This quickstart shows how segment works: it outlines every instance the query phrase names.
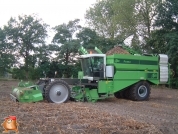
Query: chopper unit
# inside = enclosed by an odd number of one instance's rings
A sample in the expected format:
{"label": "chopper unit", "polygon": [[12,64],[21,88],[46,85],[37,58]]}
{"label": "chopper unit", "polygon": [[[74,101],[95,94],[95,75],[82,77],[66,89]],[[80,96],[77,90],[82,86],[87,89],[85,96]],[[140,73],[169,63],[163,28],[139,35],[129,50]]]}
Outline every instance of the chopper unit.
{"label": "chopper unit", "polygon": [[115,54],[109,55],[103,54],[96,46],[94,51],[97,51],[97,54],[90,54],[82,47],[78,50],[83,54],[78,57],[80,58],[82,69],[83,70],[78,72],[78,78],[42,78],[38,81],[36,85],[21,87],[14,88],[12,94],[10,94],[12,99],[21,102],[34,102],[39,101],[44,99],[52,103],[63,103],[68,101],[69,99],[77,101],[82,101],[95,102],[98,100],[103,99],[114,96],[117,98],[124,98],[129,99],[135,101],[141,101],[148,100],[151,92],[151,85],[169,84],[170,72],[170,67],[168,61],[168,56],[164,54],[154,55],[149,55],[145,54],[141,55],[139,54],[135,54],[133,50],[128,48],[124,45],[120,46],[127,50],[131,54]]}

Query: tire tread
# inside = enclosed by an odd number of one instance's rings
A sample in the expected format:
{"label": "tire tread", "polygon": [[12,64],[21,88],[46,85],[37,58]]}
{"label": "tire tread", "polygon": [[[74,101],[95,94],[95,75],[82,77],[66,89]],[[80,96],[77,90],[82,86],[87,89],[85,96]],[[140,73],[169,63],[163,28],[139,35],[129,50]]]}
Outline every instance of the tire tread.
{"label": "tire tread", "polygon": [[70,94],[71,94],[69,85],[64,81],[62,80],[56,80],[48,84],[46,88],[45,89],[45,98],[48,102],[53,103],[54,103],[51,99],[49,95],[50,90],[52,86],[58,83],[65,85],[67,87],[69,94],[67,98],[64,102],[61,103],[63,103],[67,102],[70,98]]}

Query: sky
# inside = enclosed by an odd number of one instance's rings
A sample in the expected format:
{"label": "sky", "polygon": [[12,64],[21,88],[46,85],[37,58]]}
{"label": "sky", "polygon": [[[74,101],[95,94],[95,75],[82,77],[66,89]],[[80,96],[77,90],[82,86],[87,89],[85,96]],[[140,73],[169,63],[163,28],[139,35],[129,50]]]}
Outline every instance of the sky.
{"label": "sky", "polygon": [[[84,17],[85,14],[87,9],[93,5],[97,0],[0,0],[0,27],[2,27],[7,24],[11,17],[15,17],[17,18],[20,14],[20,16],[25,15],[37,14],[46,24],[50,25],[51,28],[58,25],[65,23],[67,23],[72,20],[76,19],[80,19],[80,23],[82,26],[86,26],[85,20]],[[52,38],[54,35],[54,31],[49,30],[48,33],[49,37],[46,39],[47,43],[51,43]]]}
{"label": "sky", "polygon": [[[46,24],[50,25],[51,28],[58,25],[65,23],[67,23],[71,20],[78,19],[80,19],[80,23],[82,26],[86,26],[84,16],[86,12],[86,10],[99,0],[0,0],[0,27],[1,27],[7,24],[7,23],[10,19],[10,17],[16,17],[16,18],[20,15],[26,15],[37,14]],[[54,31],[50,30],[48,33],[49,37],[46,39],[47,43],[51,43],[52,38],[54,35]],[[126,44],[129,42],[125,42]]]}
{"label": "sky", "polygon": [[73,20],[77,18],[81,20],[81,24],[83,25],[85,24],[84,15],[89,7],[97,1],[95,0],[0,0],[0,27],[1,27],[6,24],[10,18],[11,17],[16,17],[20,15],[29,15],[34,13],[38,15],[43,21],[52,27],[59,25],[63,23],[68,23],[68,21]]}

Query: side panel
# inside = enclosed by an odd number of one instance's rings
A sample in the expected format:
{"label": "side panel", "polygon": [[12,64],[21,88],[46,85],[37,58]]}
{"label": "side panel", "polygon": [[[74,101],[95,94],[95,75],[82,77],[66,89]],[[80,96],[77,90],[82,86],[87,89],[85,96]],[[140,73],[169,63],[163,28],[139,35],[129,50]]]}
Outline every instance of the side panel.
{"label": "side panel", "polygon": [[150,71],[157,70],[159,69],[159,62],[158,64],[159,59],[158,57],[148,56],[144,56],[128,55],[110,55],[112,56],[107,56],[107,65],[113,65],[115,66],[115,70],[128,70],[135,71],[133,70],[137,71],[137,70],[139,71],[152,70]]}
{"label": "side panel", "polygon": [[98,89],[98,93],[101,93],[112,94],[125,88],[129,86],[134,84],[135,83],[139,81],[133,80],[119,80],[109,81],[105,80],[107,81],[99,81],[98,86],[99,84]]}
{"label": "side panel", "polygon": [[151,71],[153,72],[145,71],[116,71],[115,76],[114,74],[113,86],[114,84],[113,88],[114,86],[114,92],[116,92],[134,84],[141,80],[146,80],[154,84],[159,84],[159,73],[157,72]]}
{"label": "side panel", "polygon": [[107,94],[112,93],[113,93],[113,81],[104,80],[106,81],[102,80],[104,81],[99,81],[98,84],[98,93],[109,93]]}
{"label": "side panel", "polygon": [[109,93],[107,94],[113,93],[119,91],[136,83],[142,80],[146,80],[153,84],[159,84],[159,73],[157,72],[139,71],[116,71],[115,76],[114,74],[114,79],[112,81],[107,80],[99,81],[98,84],[98,93]]}
{"label": "side panel", "polygon": [[146,75],[145,73],[137,71],[116,71],[115,75],[114,76],[114,92],[120,91],[121,90],[132,85],[142,79],[142,80],[145,79]]}
{"label": "side panel", "polygon": [[113,92],[116,92],[128,87],[138,82],[140,80],[136,80],[135,79],[131,80],[115,80],[114,83],[114,88]]}
{"label": "side panel", "polygon": [[137,81],[142,80],[147,80],[151,82],[152,81],[154,81],[154,84],[159,84],[159,73],[155,71],[150,72],[152,71],[116,71],[115,75],[114,76],[114,80],[127,80],[125,81],[130,80],[139,80]]}
{"label": "side panel", "polygon": [[152,84],[159,84],[160,80],[159,75],[160,72],[159,67],[159,57],[157,56],[153,56],[135,55],[129,55],[116,54],[108,56],[107,57],[107,66],[114,66],[113,88],[114,92],[116,92],[132,85],[142,80],[144,80],[148,81]]}

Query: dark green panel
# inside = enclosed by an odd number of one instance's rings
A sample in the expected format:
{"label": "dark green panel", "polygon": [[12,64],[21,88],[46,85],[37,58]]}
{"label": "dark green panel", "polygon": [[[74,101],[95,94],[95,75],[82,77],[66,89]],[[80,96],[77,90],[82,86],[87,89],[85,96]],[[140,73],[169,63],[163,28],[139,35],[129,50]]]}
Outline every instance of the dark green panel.
{"label": "dark green panel", "polygon": [[158,79],[158,73],[148,73],[147,76],[148,79]]}
{"label": "dark green panel", "polygon": [[121,80],[116,80],[112,81],[114,82],[114,88],[113,92],[117,92],[121,90],[134,84],[138,82],[140,80],[138,79],[131,79],[125,80],[119,79]]}
{"label": "dark green panel", "polygon": [[122,81],[122,80],[126,82],[129,81],[135,81],[144,80],[153,81],[155,85],[156,84],[160,82],[159,81],[158,72],[155,72],[151,71],[153,72],[143,71],[116,71],[115,75],[114,76],[114,81],[118,81],[119,85],[118,83],[118,87],[122,85],[124,83],[120,83],[119,81]]}
{"label": "dark green panel", "polygon": [[158,65],[158,62],[156,61],[150,61],[144,60],[140,60],[140,64],[145,65]]}
{"label": "dark green panel", "polygon": [[114,59],[114,63],[118,63],[127,64],[139,64],[139,60],[135,60],[125,59]]}
{"label": "dark green panel", "polygon": [[99,84],[98,89],[98,93],[108,93],[112,92],[113,88],[113,81],[109,81],[105,80],[107,81],[99,81],[98,86]]}
{"label": "dark green panel", "polygon": [[116,58],[118,59],[114,59],[114,63],[128,64],[135,64],[148,65],[158,65],[158,62],[156,61],[140,60],[136,60],[128,59],[120,59]]}

